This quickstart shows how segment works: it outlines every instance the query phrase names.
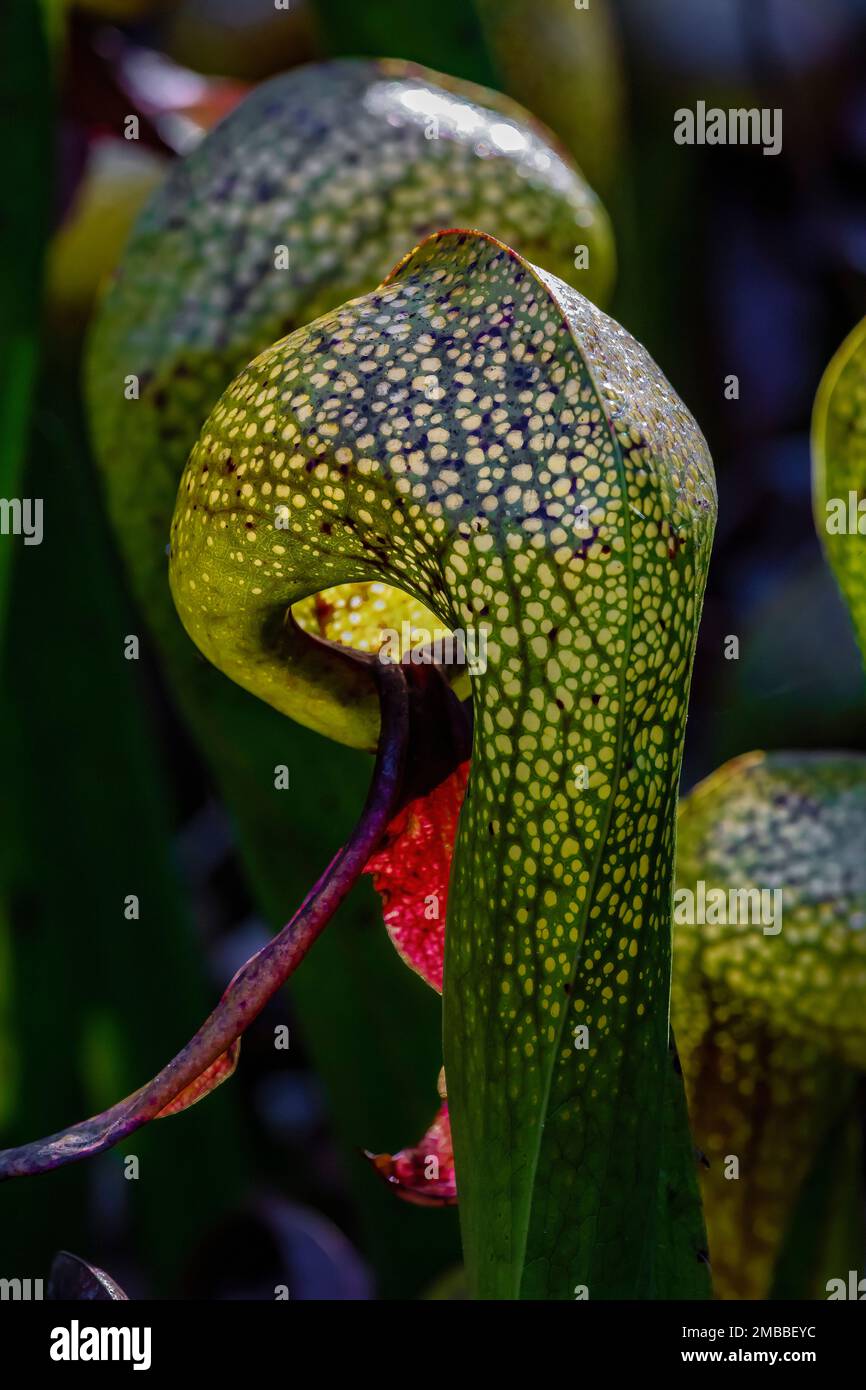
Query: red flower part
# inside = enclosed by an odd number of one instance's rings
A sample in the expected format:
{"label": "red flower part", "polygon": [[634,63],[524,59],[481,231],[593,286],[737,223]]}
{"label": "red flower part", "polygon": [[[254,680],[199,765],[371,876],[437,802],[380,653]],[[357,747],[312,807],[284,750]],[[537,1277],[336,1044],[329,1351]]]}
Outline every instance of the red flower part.
{"label": "red flower part", "polygon": [[[384,921],[390,938],[404,961],[438,992],[442,991],[448,886],[459,815],[466,791],[470,764],[467,760],[427,795],[408,803],[390,822],[380,847],[365,866],[383,900]],[[456,1204],[457,1196],[448,1102],[443,1103],[429,1129],[419,1143],[394,1155],[366,1153],[375,1169],[403,1199],[418,1205],[439,1206]]]}
{"label": "red flower part", "polygon": [[466,790],[470,765],[467,760],[427,795],[408,803],[390,822],[381,845],[365,867],[383,901],[384,921],[390,938],[404,961],[438,992],[442,992],[447,894],[458,819]]}
{"label": "red flower part", "polygon": [[404,1149],[395,1155],[366,1153],[366,1156],[379,1174],[403,1199],[417,1205],[428,1206],[455,1205],[457,1197],[448,1105],[446,1101],[441,1106],[432,1124],[418,1145]]}
{"label": "red flower part", "polygon": [[155,1118],[164,1118],[181,1112],[203,1098],[234,1073],[239,1059],[241,1039],[237,1037],[227,1051],[223,1053],[169,1103],[158,1112]]}

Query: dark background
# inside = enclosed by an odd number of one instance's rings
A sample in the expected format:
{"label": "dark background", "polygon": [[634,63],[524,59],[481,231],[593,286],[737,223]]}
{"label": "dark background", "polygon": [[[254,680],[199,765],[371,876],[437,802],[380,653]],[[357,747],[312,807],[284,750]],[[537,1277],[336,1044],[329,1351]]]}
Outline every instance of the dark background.
{"label": "dark background", "polygon": [[[292,731],[294,801],[285,813],[286,883],[264,892],[241,862],[232,822],[171,703],[141,616],[135,612],[103,512],[78,396],[82,337],[97,281],[112,268],[130,216],[149,182],[235,99],[242,84],[329,53],[402,56],[513,91],[567,142],[612,214],[621,270],[611,312],[647,345],[701,424],[716,462],[721,510],[696,666],[683,787],[751,748],[866,748],[861,672],[849,623],[817,542],[810,505],[809,423],[814,392],[828,359],[866,309],[866,4],[842,0],[597,0],[580,16],[563,0],[383,3],[293,2],[287,15],[267,0],[107,0],[77,7],[12,0],[0,27],[4,65],[0,112],[5,169],[0,204],[0,476],[3,496],[39,496],[64,525],[36,549],[0,537],[3,822],[0,852],[0,1142],[23,1142],[106,1105],[145,1080],[184,1042],[235,969],[291,911],[350,827],[363,799],[369,763],[304,731]],[[395,1149],[417,1138],[435,1106],[439,1001],[396,960],[366,882],[303,966],[302,976],[247,1034],[239,1074],[198,1108],[150,1127],[99,1160],[0,1188],[0,1277],[45,1277],[53,1251],[66,1247],[106,1268],[133,1296],[272,1297],[274,1283],[287,1283],[294,1298],[408,1297],[443,1289],[459,1258],[456,1213],[412,1210],[393,1199],[366,1166],[358,1148]],[[783,153],[766,158],[759,147],[677,147],[673,111],[702,99],[710,105],[783,108]],[[491,41],[496,12],[527,14],[552,67]],[[140,60],[152,50],[195,72],[236,79],[203,84]],[[124,113],[143,112],[140,149],[117,145]],[[100,210],[84,222],[82,197],[100,172]],[[142,635],[142,661],[123,661],[122,634]],[[121,903],[131,891],[142,895],[142,920],[126,922]],[[290,1051],[274,1052],[273,1025],[290,1026]],[[124,1155],[139,1156],[140,1179],[124,1179]],[[739,660],[724,659],[727,636],[739,637]],[[739,377],[739,400],[724,398],[728,375]]]}

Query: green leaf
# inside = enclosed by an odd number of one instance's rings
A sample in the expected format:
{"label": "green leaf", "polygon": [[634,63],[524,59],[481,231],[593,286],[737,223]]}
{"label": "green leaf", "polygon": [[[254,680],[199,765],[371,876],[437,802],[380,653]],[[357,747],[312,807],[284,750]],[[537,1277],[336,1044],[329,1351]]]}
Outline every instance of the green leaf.
{"label": "green leaf", "polygon": [[[715,515],[713,469],[701,433],[650,357],[627,333],[564,284],[482,233],[449,232],[429,238],[381,286],[263,352],[226,391],[193,451],[179,493],[172,534],[171,589],[186,629],[215,666],[286,714],[354,726],[359,707],[340,706],[341,660],[332,649],[335,677],[304,662],[313,640],[280,624],[286,608],[318,589],[367,579],[399,587],[434,611],[447,629],[479,627],[487,633],[487,669],[473,678],[476,742],[449,893],[444,1002],[444,1048],[467,1271],[478,1296],[570,1298],[584,1285],[592,1297],[662,1297],[683,1278],[666,1263],[658,1229],[660,1173],[691,1146],[683,1127],[676,1156],[663,1151],[668,1075],[669,930],[676,800],[691,664]],[[441,406],[430,410],[418,369],[438,375]],[[284,487],[288,521],[277,521]],[[589,1047],[575,1046],[584,1025]]]}
{"label": "green leaf", "polygon": [[663,1273],[659,1296],[669,1299],[699,1300],[710,1297],[712,1293],[707,1249],[708,1245],[700,1197],[695,1151],[683,1139],[690,1132],[685,1087],[675,1042],[672,1034],[664,1104],[664,1125],[658,1195],[657,1264]]}
{"label": "green leaf", "polygon": [[[175,641],[171,664],[190,666],[189,653],[177,644],[177,626],[167,589],[164,551],[179,478],[202,423],[233,376],[271,342],[354,296],[372,289],[414,244],[441,227],[464,226],[488,231],[602,303],[611,283],[613,251],[608,217],[584,179],[561,159],[524,110],[505,98],[396,61],[348,61],[296,70],[260,86],[172,172],[141,217],[94,326],[88,351],[87,378],[93,433],[115,522],[143,611],[165,644]],[[576,228],[590,249],[590,271],[574,269]],[[139,399],[129,400],[128,375],[138,377]],[[316,159],[308,159],[311,133],[316,133]]]}
{"label": "green leaf", "polygon": [[[95,325],[88,353],[88,390],[93,430],[112,517],[141,609],[157,640],[164,674],[233,812],[254,886],[270,922],[279,927],[303,895],[332,847],[347,836],[364,798],[370,770],[365,759],[314,737],[248,697],[199,660],[179,626],[168,591],[165,550],[180,474],[202,423],[235,372],[274,339],[345,298],[369,290],[419,238],[439,225],[481,225],[514,242],[563,276],[572,272],[576,224],[592,249],[591,293],[605,295],[613,260],[607,217],[583,179],[553,154],[524,112],[507,99],[393,62],[345,62],[291,73],[262,86],[176,169],[141,219]],[[346,905],[291,986],[315,1065],[327,1088],[372,1252],[387,1292],[402,1297],[455,1259],[455,1226],[447,1213],[436,1220],[398,1206],[356,1155],[359,1148],[394,1149],[425,1127],[436,1098],[430,1084],[441,1062],[437,1000],[395,959],[368,892]],[[488,132],[503,121],[526,140],[525,152],[542,167],[529,177],[514,152],[479,156],[472,121]],[[274,768],[290,768],[290,792],[274,790]],[[124,377],[139,376],[140,400],[124,399]],[[429,113],[440,117],[442,139],[425,139]],[[376,734],[362,718],[358,741],[369,748]],[[288,248],[289,270],[275,269],[276,247]],[[420,1259],[409,1237],[413,1229],[422,1235]]]}
{"label": "green leaf", "polygon": [[813,490],[816,528],[851,615],[862,653],[866,662],[866,319],[862,320],[843,343],[826,370],[816,396],[812,422]]}
{"label": "green leaf", "polygon": [[[724,921],[691,926],[676,920],[689,899],[675,897],[673,1012],[695,1141],[709,1162],[702,1183],[715,1291],[720,1297],[768,1297],[774,1265],[825,1136],[851,1114],[857,1076],[866,1064],[866,861],[863,850],[866,815],[866,758],[841,754],[753,753],[722,767],[684,799],[680,812],[677,860],[677,894],[705,892],[781,892],[781,929],[776,933],[768,897],[762,925],[742,925],[742,899],[725,898]],[[726,1171],[731,1155],[739,1161],[739,1178]]]}

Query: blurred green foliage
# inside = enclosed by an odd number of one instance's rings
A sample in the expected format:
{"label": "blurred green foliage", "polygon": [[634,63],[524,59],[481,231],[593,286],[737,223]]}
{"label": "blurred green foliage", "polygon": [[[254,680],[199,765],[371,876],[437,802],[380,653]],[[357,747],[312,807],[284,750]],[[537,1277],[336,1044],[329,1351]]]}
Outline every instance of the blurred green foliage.
{"label": "blurred green foliage", "polygon": [[[25,487],[45,500],[45,540],[40,547],[16,549],[3,669],[0,745],[5,780],[15,793],[2,804],[3,878],[8,900],[7,951],[11,984],[4,1052],[16,1058],[3,1099],[4,1145],[53,1131],[79,1114],[100,1110],[151,1077],[207,1009],[213,991],[204,987],[202,953],[170,852],[172,813],[159,767],[160,749],[144,707],[140,663],[124,660],[124,638],[138,631],[113,552],[85,442],[75,386],[58,364],[46,364],[41,379]],[[130,1152],[140,1157],[141,1179],[127,1182],[117,1172],[145,1263],[159,1293],[171,1293],[194,1241],[242,1191],[242,1163],[235,1095],[226,1086],[208,1103],[136,1136],[98,1166],[103,1184]],[[41,1277],[57,1247],[91,1248],[94,1210],[101,1202],[89,1167],[76,1168],[0,1188],[3,1269]],[[125,920],[123,899],[134,892],[140,899],[140,920]]]}
{"label": "blurred green foliage", "polygon": [[441,72],[494,87],[498,86],[495,69],[483,40],[479,20],[473,4],[463,0],[415,0],[410,4],[396,4],[391,0],[366,0],[362,5],[350,0],[313,0],[324,47],[331,56],[366,56],[410,59]]}

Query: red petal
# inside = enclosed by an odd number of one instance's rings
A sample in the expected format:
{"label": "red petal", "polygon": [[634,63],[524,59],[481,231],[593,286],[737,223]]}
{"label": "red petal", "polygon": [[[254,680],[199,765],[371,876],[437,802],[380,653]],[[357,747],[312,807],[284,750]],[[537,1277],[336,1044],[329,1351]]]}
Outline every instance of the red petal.
{"label": "red petal", "polygon": [[445,926],[448,884],[459,815],[465,793],[469,770],[468,760],[428,795],[411,802],[391,821],[379,850],[370,858],[365,871],[372,875],[374,886],[382,897],[385,924],[392,941],[405,962],[439,993],[442,989]]}
{"label": "red petal", "polygon": [[237,1038],[229,1049],[221,1055],[167,1105],[156,1114],[155,1118],[166,1117],[181,1112],[203,1098],[234,1073],[238,1061],[241,1039]]}
{"label": "red petal", "polygon": [[[241,1039],[239,1035],[226,1051],[219,1056],[153,1118],[162,1118],[182,1112],[210,1093],[224,1081],[231,1077],[237,1067],[240,1051]],[[246,967],[241,967],[235,974],[223,994],[221,1002],[225,1000],[242,971]]]}
{"label": "red petal", "polygon": [[440,1108],[433,1123],[417,1146],[405,1149],[393,1156],[388,1154],[366,1155],[377,1172],[392,1186],[399,1196],[416,1205],[429,1206],[455,1205],[457,1196],[448,1105],[446,1101]]}

